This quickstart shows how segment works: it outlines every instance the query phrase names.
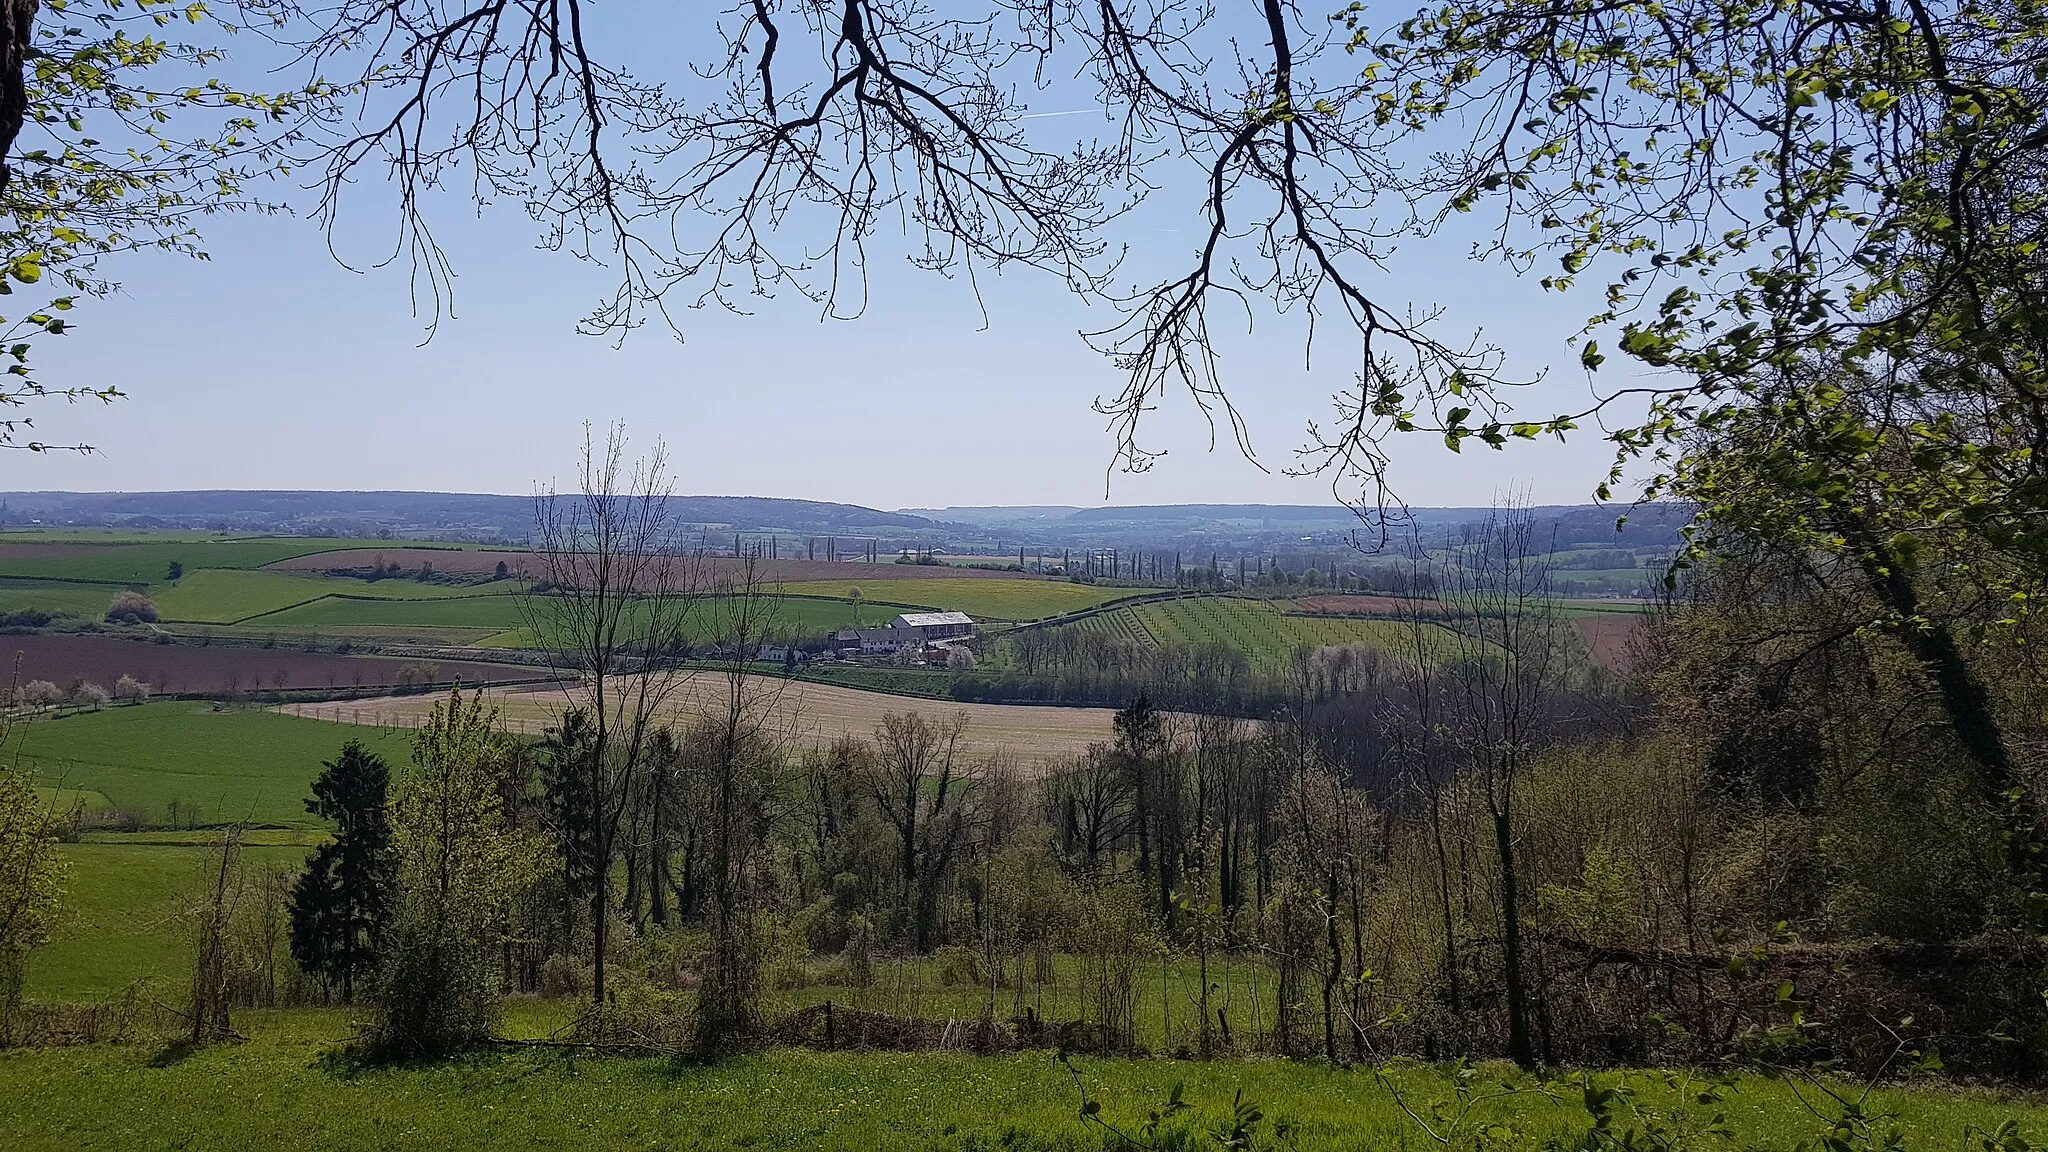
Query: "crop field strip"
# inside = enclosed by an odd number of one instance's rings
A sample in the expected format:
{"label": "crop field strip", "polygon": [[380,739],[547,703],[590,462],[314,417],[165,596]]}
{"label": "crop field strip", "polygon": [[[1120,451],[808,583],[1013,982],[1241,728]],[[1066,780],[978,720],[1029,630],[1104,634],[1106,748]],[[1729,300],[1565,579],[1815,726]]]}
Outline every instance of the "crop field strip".
{"label": "crop field strip", "polygon": [[[937,722],[963,715],[968,719],[960,749],[971,758],[1001,757],[1019,765],[1039,765],[1074,755],[1111,738],[1113,709],[959,703],[887,694],[809,681],[753,676],[757,689],[774,704],[768,728],[795,743],[821,747],[842,736],[869,736],[885,714],[915,712]],[[433,695],[415,695],[279,705],[276,710],[292,716],[389,729],[416,726],[439,699]],[[487,690],[487,698],[500,709],[500,723],[509,731],[537,734],[557,720],[565,698],[553,689],[523,687]],[[725,686],[717,673],[699,672],[678,691],[668,717],[682,727],[718,704]]]}
{"label": "crop field strip", "polygon": [[[750,565],[757,578],[770,583],[853,582],[917,583],[929,580],[956,581],[982,580],[1034,584],[1060,584],[1064,581],[1011,572],[938,565],[901,565],[886,561],[874,564],[843,560],[809,560],[799,557],[763,558],[750,561],[709,553],[689,559],[698,577],[705,584],[736,581]],[[497,563],[504,562],[512,573],[535,578],[545,570],[536,554],[523,549],[477,548],[443,551],[407,542],[400,546],[348,546],[317,555],[307,554],[278,560],[270,565],[273,570],[321,573],[336,569],[365,568],[378,563],[395,563],[408,572],[427,562],[443,573],[478,574],[493,572]]]}
{"label": "crop field strip", "polygon": [[[1412,650],[1415,644],[1407,623],[1396,619],[1290,612],[1278,601],[1226,595],[1207,595],[1164,599],[1118,607],[1053,627],[1103,635],[1144,646],[1196,646],[1219,643],[1244,653],[1254,668],[1269,671],[1284,667],[1298,648],[1362,644],[1398,654]],[[1424,642],[1447,646],[1450,638],[1433,625]]]}
{"label": "crop field strip", "polygon": [[931,578],[904,580],[880,578],[793,582],[780,586],[786,594],[846,598],[858,587],[864,601],[912,604],[964,612],[979,619],[1002,621],[1038,620],[1144,594],[1148,589],[1091,585],[1036,579],[955,579]]}
{"label": "crop field strip", "polygon": [[316,829],[323,825],[303,809],[307,789],[324,760],[334,758],[344,740],[357,737],[399,765],[409,756],[409,734],[346,728],[264,711],[215,711],[194,702],[167,701],[36,721],[19,726],[16,737],[22,762],[33,765],[38,784],[99,792],[113,808],[138,812],[154,822],[164,822],[169,804],[176,800],[188,819],[199,822],[246,820],[261,825]]}
{"label": "crop field strip", "polygon": [[0,541],[0,576],[67,580],[112,584],[153,584],[165,581],[171,563],[178,563],[189,572],[204,569],[256,569],[278,561],[316,554],[361,543],[356,541],[307,538],[195,539],[140,543],[49,542],[14,539]]}

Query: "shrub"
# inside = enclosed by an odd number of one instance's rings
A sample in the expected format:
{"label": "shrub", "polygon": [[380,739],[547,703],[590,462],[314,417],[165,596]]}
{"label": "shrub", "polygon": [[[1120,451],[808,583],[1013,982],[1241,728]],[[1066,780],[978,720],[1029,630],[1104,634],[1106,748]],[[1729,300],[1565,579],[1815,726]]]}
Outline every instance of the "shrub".
{"label": "shrub", "polygon": [[541,968],[537,990],[542,996],[557,997],[582,997],[587,995],[592,978],[591,967],[573,957],[558,954],[546,958]]}
{"label": "shrub", "polygon": [[391,818],[398,861],[398,898],[394,920],[381,940],[371,1050],[383,1058],[412,1059],[444,1056],[488,1039],[496,1020],[499,956],[516,894],[548,870],[546,839],[508,824],[500,791],[508,746],[496,730],[496,712],[484,707],[480,696],[455,693],[437,706],[414,738],[412,771],[393,795]]}
{"label": "shrub", "polygon": [[26,704],[38,707],[48,707],[62,703],[64,699],[64,692],[50,680],[31,680],[21,687],[18,694],[21,701]]}
{"label": "shrub", "polygon": [[80,679],[73,685],[68,695],[68,703],[75,708],[91,708],[96,709],[108,703],[112,698],[107,689],[93,682]]}
{"label": "shrub", "polygon": [[117,680],[113,690],[113,699],[126,703],[141,703],[147,700],[152,693],[152,687],[147,683],[128,675],[122,675]]}
{"label": "shrub", "polygon": [[53,815],[40,800],[25,774],[0,770],[0,1042],[5,1040],[18,1002],[28,953],[43,943],[57,910],[64,865],[57,849],[58,831]]}
{"label": "shrub", "polygon": [[435,1058],[460,1051],[488,1039],[497,1021],[494,951],[473,935],[451,929],[441,911],[415,899],[405,902],[386,936],[384,953],[376,982],[376,1017],[371,1047],[381,1057],[399,1059]]}
{"label": "shrub", "polygon": [[106,621],[114,623],[156,623],[159,618],[156,606],[147,596],[131,590],[123,592],[115,596],[105,616]]}
{"label": "shrub", "polygon": [[437,665],[424,662],[412,662],[401,667],[397,672],[395,688],[399,693],[424,692],[439,681],[440,675]]}

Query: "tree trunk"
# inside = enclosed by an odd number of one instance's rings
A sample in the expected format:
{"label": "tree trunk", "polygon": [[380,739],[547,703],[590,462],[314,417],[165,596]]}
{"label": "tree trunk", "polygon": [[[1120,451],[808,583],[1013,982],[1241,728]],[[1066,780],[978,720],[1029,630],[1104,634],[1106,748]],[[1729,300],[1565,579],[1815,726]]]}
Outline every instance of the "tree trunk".
{"label": "tree trunk", "polygon": [[1884,545],[1846,533],[1859,554],[1865,576],[1882,603],[1901,619],[1895,631],[1904,647],[1922,665],[1932,679],[1959,743],[1979,769],[1980,783],[1992,801],[2002,807],[2015,778],[2011,757],[1987,689],[1964,657],[1950,628],[1921,618],[1922,605],[1916,589],[1896,554]]}
{"label": "tree trunk", "polygon": [[28,107],[25,74],[29,53],[33,47],[33,28],[40,0],[0,0],[0,195],[5,195],[15,174],[5,159],[12,155],[20,131],[24,125]]}
{"label": "tree trunk", "polygon": [[1523,978],[1518,899],[1518,878],[1509,813],[1503,808],[1494,814],[1494,828],[1501,875],[1503,924],[1503,955],[1509,1034],[1509,1056],[1523,1069],[1533,1069],[1537,1063],[1528,1027],[1526,996]]}

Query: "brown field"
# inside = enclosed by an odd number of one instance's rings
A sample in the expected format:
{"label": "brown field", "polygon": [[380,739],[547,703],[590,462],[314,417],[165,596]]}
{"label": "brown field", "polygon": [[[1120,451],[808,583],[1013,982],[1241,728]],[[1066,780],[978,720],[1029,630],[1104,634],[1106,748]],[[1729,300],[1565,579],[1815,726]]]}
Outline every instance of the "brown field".
{"label": "brown field", "polygon": [[[231,645],[158,644],[102,635],[26,634],[0,636],[0,678],[12,677],[19,659],[19,681],[49,680],[62,688],[81,678],[110,689],[123,674],[148,683],[159,693],[217,694],[257,690],[386,687],[397,684],[399,670],[416,660]],[[530,679],[536,674],[530,668],[477,661],[429,661],[443,678],[459,677],[466,683]]]}
{"label": "brown field", "polygon": [[1622,667],[1629,658],[1629,645],[1643,620],[1641,615],[1620,613],[1603,613],[1577,617],[1573,622],[1595,662],[1604,668],[1615,669]]}
{"label": "brown field", "polygon": [[1439,615],[1443,611],[1441,606],[1433,601],[1414,601],[1388,596],[1356,594],[1332,594],[1300,598],[1292,601],[1297,610],[1308,614],[1329,615],[1399,615],[1420,609],[1424,615]]}
{"label": "brown field", "polygon": [[[755,686],[775,699],[769,729],[792,743],[819,746],[846,735],[867,737],[886,713],[918,712],[936,721],[963,714],[968,718],[962,746],[974,758],[1000,755],[1024,763],[1040,763],[1082,753],[1090,744],[1112,740],[1112,709],[951,703],[905,697],[820,684],[755,676]],[[298,715],[347,723],[402,727],[418,723],[437,701],[434,697],[417,695],[373,698],[343,702],[286,704],[278,709]],[[535,735],[554,722],[566,699],[553,688],[518,687],[488,690],[506,729]],[[725,682],[713,674],[701,673],[676,692],[675,711],[680,723],[717,704]]]}
{"label": "brown field", "polygon": [[[488,575],[502,560],[514,574],[536,575],[543,569],[535,555],[521,551],[398,549],[345,549],[290,558],[267,565],[270,570],[319,573],[334,569],[366,568],[379,563],[397,563],[405,571],[415,571],[424,563],[431,563],[437,572],[460,575]],[[776,583],[867,578],[892,580],[980,578],[1041,580],[1050,578],[1018,573],[939,565],[921,565],[792,559],[760,560],[757,567],[763,579]],[[732,557],[705,557],[697,562],[702,564],[707,582],[731,578],[742,562]]]}

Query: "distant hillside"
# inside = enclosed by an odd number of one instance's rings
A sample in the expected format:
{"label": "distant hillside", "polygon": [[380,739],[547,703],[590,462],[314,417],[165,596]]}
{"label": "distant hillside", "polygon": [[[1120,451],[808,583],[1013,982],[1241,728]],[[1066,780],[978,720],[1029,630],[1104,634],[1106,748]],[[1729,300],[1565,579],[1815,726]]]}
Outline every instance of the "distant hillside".
{"label": "distant hillside", "polygon": [[[526,496],[402,491],[327,492],[311,491],[215,491],[120,493],[22,492],[0,493],[0,524],[200,529],[365,537],[386,534],[396,537],[522,541],[534,523],[532,498]],[[685,496],[674,501],[674,513],[687,524],[720,531],[784,531],[801,534],[868,534],[879,530],[918,532],[935,526],[924,517],[839,503],[742,496]]]}

